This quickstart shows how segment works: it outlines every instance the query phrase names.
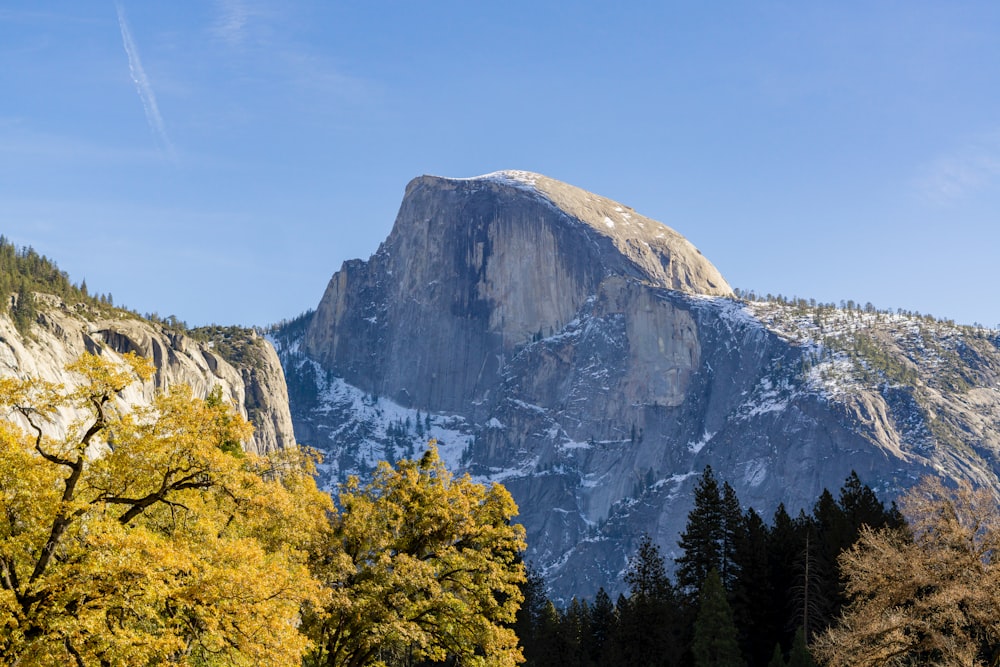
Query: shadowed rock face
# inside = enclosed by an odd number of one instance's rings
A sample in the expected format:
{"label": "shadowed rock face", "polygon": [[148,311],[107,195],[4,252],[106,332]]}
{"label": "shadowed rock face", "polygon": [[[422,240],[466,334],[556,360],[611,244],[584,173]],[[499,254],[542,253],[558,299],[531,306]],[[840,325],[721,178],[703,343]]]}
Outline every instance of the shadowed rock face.
{"label": "shadowed rock face", "polygon": [[1000,334],[933,325],[920,319],[732,300],[728,284],[708,261],[679,234],[615,202],[536,174],[502,172],[474,179],[417,178],[409,184],[392,233],[369,261],[350,260],[335,275],[303,334],[276,335],[293,395],[292,412],[299,438],[326,451],[325,484],[369,470],[376,459],[411,455],[429,437],[439,438],[444,459],[483,480],[503,481],[518,502],[528,535],[529,559],[541,566],[556,598],[622,590],[621,572],[643,533],[650,533],[671,557],[691,506],[691,488],[706,464],[734,487],[741,501],[767,516],[782,502],[794,513],[815,501],[823,487],[836,491],[852,469],[887,499],[929,471],[1000,488]]}

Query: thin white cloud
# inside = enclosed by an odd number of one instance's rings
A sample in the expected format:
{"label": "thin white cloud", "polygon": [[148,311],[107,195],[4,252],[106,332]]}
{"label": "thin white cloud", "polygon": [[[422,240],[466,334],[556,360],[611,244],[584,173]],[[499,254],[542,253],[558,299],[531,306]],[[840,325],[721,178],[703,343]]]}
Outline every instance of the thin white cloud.
{"label": "thin white cloud", "polygon": [[1000,133],[985,136],[965,147],[951,154],[940,157],[929,165],[920,181],[920,187],[925,196],[938,203],[948,203],[962,199],[984,190],[1000,186]]}
{"label": "thin white cloud", "polygon": [[211,28],[212,34],[223,41],[231,48],[242,48],[249,44],[264,47],[268,46],[271,36],[269,23],[280,17],[280,9],[271,3],[254,0],[218,0],[216,4],[218,15]]}
{"label": "thin white cloud", "polygon": [[224,0],[220,4],[221,11],[219,19],[215,25],[215,33],[231,45],[235,47],[244,41],[246,34],[245,30],[249,17],[248,6],[241,0]]}
{"label": "thin white cloud", "polygon": [[130,73],[143,106],[147,121],[150,128],[171,160],[176,162],[176,151],[167,134],[164,122],[159,110],[152,87],[142,65],[138,50],[132,37],[122,4],[119,1],[116,5],[124,48],[128,57]]}

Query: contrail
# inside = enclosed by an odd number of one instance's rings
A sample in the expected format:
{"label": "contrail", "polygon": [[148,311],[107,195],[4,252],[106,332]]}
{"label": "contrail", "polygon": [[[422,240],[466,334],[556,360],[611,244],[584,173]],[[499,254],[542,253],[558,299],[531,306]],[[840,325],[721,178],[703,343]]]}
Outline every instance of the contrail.
{"label": "contrail", "polygon": [[176,153],[173,146],[166,133],[165,125],[159,110],[154,93],[144,70],[126,18],[122,4],[118,2],[116,6],[124,48],[128,57],[130,73],[143,106],[149,127],[160,141],[171,160],[176,160]]}

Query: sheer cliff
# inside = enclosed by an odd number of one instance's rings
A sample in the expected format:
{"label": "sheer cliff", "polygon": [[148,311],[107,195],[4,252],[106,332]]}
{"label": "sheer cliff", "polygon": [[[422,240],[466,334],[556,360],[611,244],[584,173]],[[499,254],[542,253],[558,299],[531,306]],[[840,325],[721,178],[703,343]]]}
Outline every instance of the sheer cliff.
{"label": "sheer cliff", "polygon": [[889,497],[928,472],[966,478],[1000,489],[1000,334],[916,317],[795,302],[768,303],[739,300],[714,266],[677,232],[613,201],[536,174],[502,172],[468,180],[422,176],[408,184],[395,226],[371,259],[348,261],[333,277],[316,311],[273,333],[289,383],[298,439],[328,452],[322,472],[328,484],[369,469],[377,459],[410,456],[433,436],[449,464],[481,479],[502,481],[517,499],[528,534],[529,558],[541,566],[556,596],[590,595],[600,586],[618,591],[626,559],[643,533],[650,533],[670,555],[690,509],[690,488],[706,464],[734,486],[741,500],[768,514],[782,501],[793,512],[814,500],[823,487],[836,489],[851,471]]}
{"label": "sheer cliff", "polygon": [[[64,367],[85,352],[113,355],[135,352],[153,361],[157,370],[151,381],[128,388],[123,397],[130,403],[141,404],[150,401],[154,391],[180,383],[191,384],[196,395],[204,397],[218,386],[224,398],[233,402],[254,426],[254,435],[244,448],[261,453],[294,446],[294,437],[284,376],[274,347],[250,330],[230,329],[214,331],[212,337],[201,331],[183,333],[117,309],[96,308],[84,303],[68,303],[55,295],[36,293],[34,298],[37,315],[27,331],[21,333],[7,314],[0,315],[0,374],[36,377],[73,386],[75,379]],[[69,424],[75,415],[66,414],[62,424]]]}

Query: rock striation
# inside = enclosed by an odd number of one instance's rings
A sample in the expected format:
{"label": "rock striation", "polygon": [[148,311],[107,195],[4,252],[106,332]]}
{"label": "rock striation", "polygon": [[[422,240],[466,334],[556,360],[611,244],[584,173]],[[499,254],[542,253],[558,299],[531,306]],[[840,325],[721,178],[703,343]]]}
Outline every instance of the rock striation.
{"label": "rock striation", "polygon": [[967,478],[1000,490],[1000,334],[900,315],[787,302],[755,302],[737,298],[715,267],[678,233],[613,201],[539,175],[508,170],[469,180],[423,176],[409,183],[391,234],[368,261],[350,260],[333,276],[315,313],[273,334],[290,384],[295,428],[301,440],[328,452],[322,473],[328,484],[371,469],[377,459],[410,456],[430,437],[438,438],[445,461],[483,480],[504,482],[519,504],[529,543],[528,558],[541,566],[556,598],[622,590],[621,574],[642,533],[649,533],[672,555],[691,506],[691,488],[706,464],[733,486],[741,500],[767,515],[783,502],[793,514],[854,471],[888,498],[927,473]]}
{"label": "rock striation", "polygon": [[[27,336],[21,336],[7,315],[0,316],[0,374],[35,377],[72,386],[77,380],[64,367],[85,352],[114,356],[134,352],[153,361],[157,370],[151,381],[127,388],[123,398],[130,404],[148,403],[156,391],[181,383],[190,385],[197,396],[205,397],[216,387],[220,388],[224,399],[231,401],[254,426],[253,438],[243,446],[250,451],[264,453],[293,446],[295,442],[284,376],[275,350],[265,339],[248,330],[241,344],[247,351],[241,363],[232,363],[217,351],[212,341],[202,341],[120,311],[109,317],[82,304],[71,307],[52,295],[35,294],[40,313]],[[76,415],[67,414],[53,428],[64,429]]]}

